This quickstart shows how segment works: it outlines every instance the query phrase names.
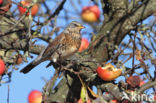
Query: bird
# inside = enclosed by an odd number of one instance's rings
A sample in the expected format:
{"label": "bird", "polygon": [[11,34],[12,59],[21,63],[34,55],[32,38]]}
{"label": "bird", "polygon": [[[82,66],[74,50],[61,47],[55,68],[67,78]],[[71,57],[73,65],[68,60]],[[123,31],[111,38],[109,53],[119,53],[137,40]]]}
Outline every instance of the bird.
{"label": "bird", "polygon": [[64,31],[59,34],[61,35],[59,35],[50,43],[49,44],[44,51],[40,54],[40,59],[39,57],[35,60],[30,63],[19,72],[21,72],[25,74],[32,70],[35,67],[42,62],[49,60],[55,63],[60,60],[64,60],[69,57],[73,55],[77,52],[80,47],[81,43],[81,37],[82,39],[80,31],[84,28],[85,28],[82,24],[76,21],[72,21],[64,30]]}

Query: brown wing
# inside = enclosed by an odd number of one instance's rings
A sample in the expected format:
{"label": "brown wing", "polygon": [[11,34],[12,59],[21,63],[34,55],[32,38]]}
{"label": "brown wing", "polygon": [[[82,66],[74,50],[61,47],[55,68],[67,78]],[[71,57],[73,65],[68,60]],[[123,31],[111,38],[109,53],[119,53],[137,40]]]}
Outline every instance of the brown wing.
{"label": "brown wing", "polygon": [[43,57],[47,57],[52,55],[61,45],[61,43],[59,42],[63,41],[64,38],[65,40],[65,35],[66,34],[62,33],[56,37],[47,47],[44,53],[43,52]]}

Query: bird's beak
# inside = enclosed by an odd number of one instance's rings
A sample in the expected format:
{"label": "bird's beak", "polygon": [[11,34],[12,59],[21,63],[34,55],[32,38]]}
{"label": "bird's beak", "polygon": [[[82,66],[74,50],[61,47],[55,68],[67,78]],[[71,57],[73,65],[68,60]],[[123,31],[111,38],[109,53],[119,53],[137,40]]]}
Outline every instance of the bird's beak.
{"label": "bird's beak", "polygon": [[80,29],[86,28],[83,26],[79,26]]}

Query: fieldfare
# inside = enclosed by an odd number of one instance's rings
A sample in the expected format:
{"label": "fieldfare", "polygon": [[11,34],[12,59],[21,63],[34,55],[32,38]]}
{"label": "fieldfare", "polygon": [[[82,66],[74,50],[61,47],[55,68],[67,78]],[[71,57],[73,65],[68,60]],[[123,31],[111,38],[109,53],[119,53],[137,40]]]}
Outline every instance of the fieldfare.
{"label": "fieldfare", "polygon": [[24,73],[28,73],[31,70],[36,66],[42,62],[47,61],[45,60],[50,60],[55,63],[60,60],[63,60],[71,56],[78,51],[79,48],[81,43],[81,36],[80,32],[84,27],[84,26],[77,22],[74,21],[70,23],[60,35],[59,35],[50,43],[49,44],[45,50],[44,50],[42,54],[40,54],[41,56],[39,60],[38,58],[29,64],[20,71],[20,72]]}

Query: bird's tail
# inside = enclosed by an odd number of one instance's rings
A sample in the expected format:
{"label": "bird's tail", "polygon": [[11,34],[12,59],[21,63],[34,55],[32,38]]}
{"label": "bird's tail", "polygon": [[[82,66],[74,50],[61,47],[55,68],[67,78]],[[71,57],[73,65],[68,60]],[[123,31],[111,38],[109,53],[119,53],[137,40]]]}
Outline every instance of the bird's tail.
{"label": "bird's tail", "polygon": [[44,49],[36,59],[30,63],[19,72],[21,72],[25,74],[32,70],[32,69],[42,62],[46,60],[46,58],[45,60],[46,56],[43,57],[43,55],[46,49]]}
{"label": "bird's tail", "polygon": [[42,62],[42,60],[37,60],[39,61],[33,61],[30,63],[19,72],[21,72],[25,74],[32,70],[32,69]]}

